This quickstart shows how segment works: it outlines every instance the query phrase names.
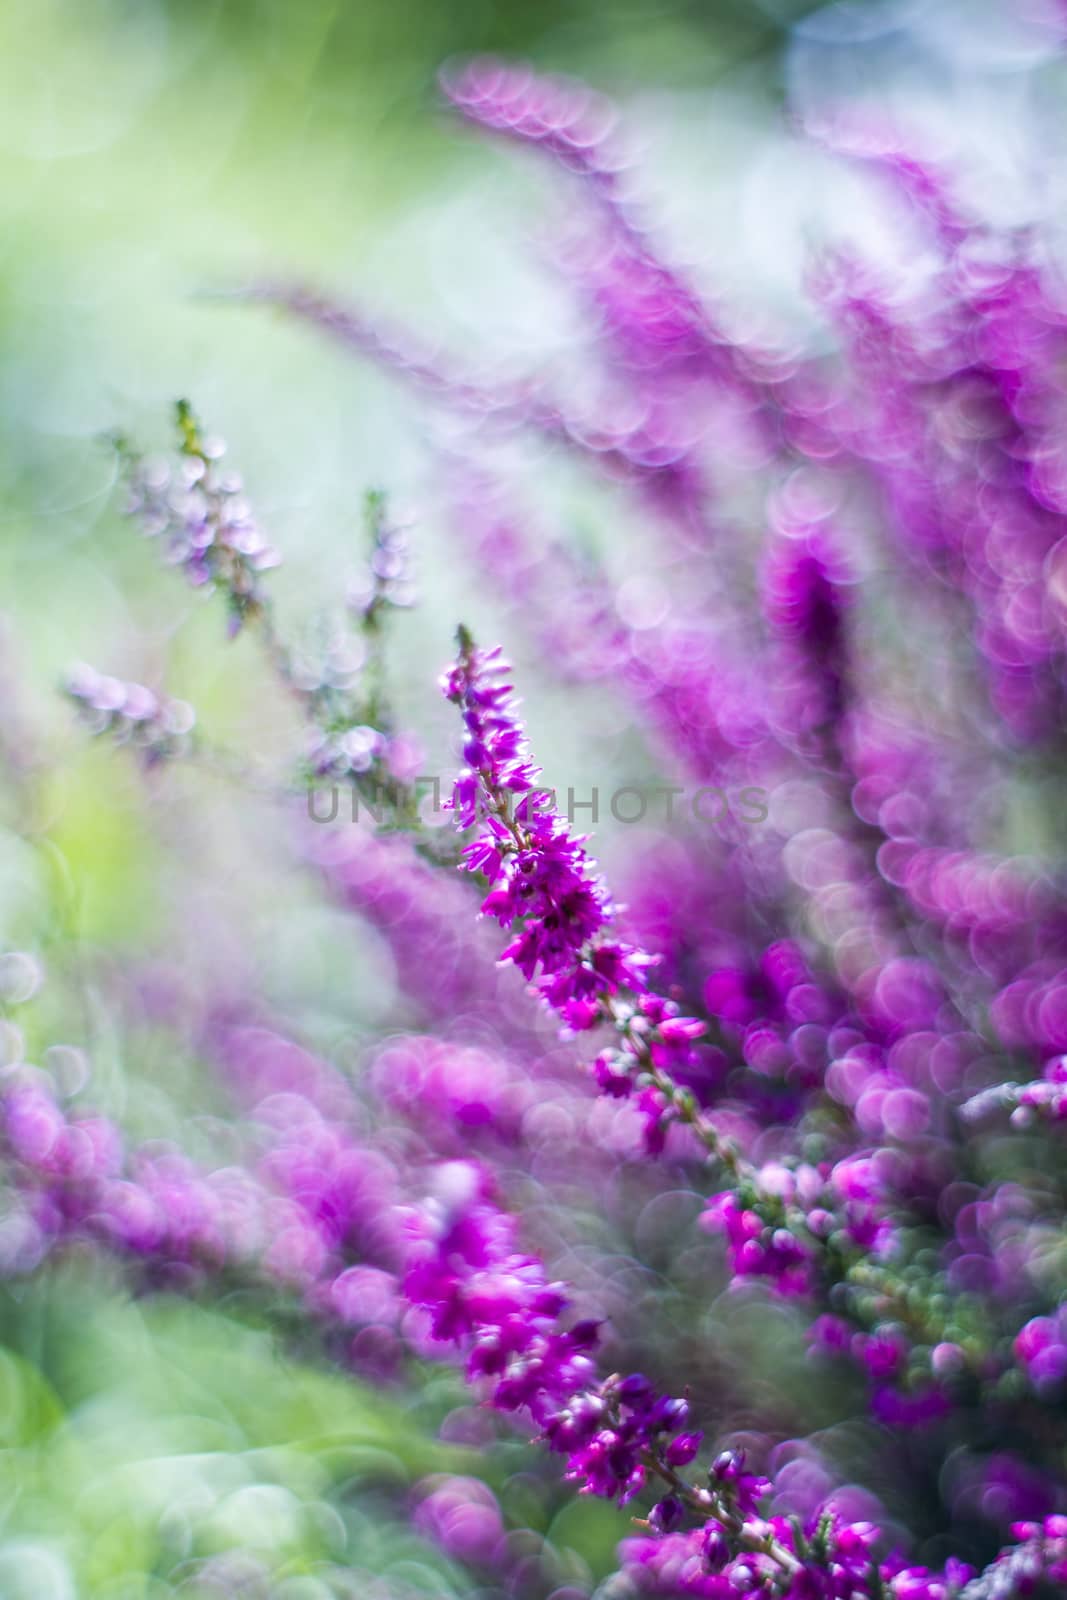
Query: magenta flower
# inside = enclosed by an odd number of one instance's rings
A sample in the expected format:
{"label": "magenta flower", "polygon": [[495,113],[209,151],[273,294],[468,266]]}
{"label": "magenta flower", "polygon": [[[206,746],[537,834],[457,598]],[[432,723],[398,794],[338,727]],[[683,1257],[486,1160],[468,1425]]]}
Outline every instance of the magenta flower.
{"label": "magenta flower", "polygon": [[583,846],[537,785],[541,776],[516,715],[517,704],[499,648],[482,652],[462,633],[459,658],[441,682],[445,695],[460,708],[466,730],[463,751],[466,769],[457,781],[450,804],[458,828],[466,830],[478,822],[480,830],[463,852],[468,870],[483,874],[491,887],[481,909],[515,934],[500,958],[512,962],[571,1026],[586,1027],[604,1013],[603,1002],[623,991],[641,992],[654,959],[607,933],[615,916],[608,893]]}
{"label": "magenta flower", "polygon": [[81,722],[93,736],[109,736],[118,744],[128,743],[135,749],[147,767],[188,753],[195,721],[194,709],[184,701],[164,697],[137,683],[124,682],[97,672],[90,666],[82,664],[71,669],[64,689],[76,709]]}
{"label": "magenta flower", "polygon": [[146,536],[163,541],[167,563],[182,568],[193,587],[214,586],[224,594],[230,611],[230,633],[237,633],[247,619],[260,613],[263,602],[260,574],[278,565],[280,557],[264,538],[244,496],[241,477],[221,465],[227,447],[219,440],[204,437],[188,402],[181,401],[176,408],[179,454],[175,464],[146,462],[130,452],[122,440],[118,444],[127,472],[129,490],[128,513],[139,519]]}

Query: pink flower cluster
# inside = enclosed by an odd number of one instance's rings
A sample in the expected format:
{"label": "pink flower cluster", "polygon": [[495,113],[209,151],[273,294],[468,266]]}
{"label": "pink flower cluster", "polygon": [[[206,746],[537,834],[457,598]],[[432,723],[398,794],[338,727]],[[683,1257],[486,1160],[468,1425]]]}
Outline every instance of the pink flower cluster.
{"label": "pink flower cluster", "polygon": [[509,667],[498,649],[478,652],[471,641],[463,640],[458,660],[445,677],[443,691],[461,710],[466,730],[463,752],[466,769],[457,781],[450,805],[459,829],[471,827],[484,807],[482,830],[463,852],[467,870],[483,874],[491,887],[481,909],[507,927],[519,928],[500,958],[514,963],[572,1029],[591,1028],[601,1011],[601,1000],[622,990],[642,991],[651,958],[629,945],[604,935],[614,916],[607,892],[582,845],[536,787],[540,772],[531,759],[523,731],[517,720]]}

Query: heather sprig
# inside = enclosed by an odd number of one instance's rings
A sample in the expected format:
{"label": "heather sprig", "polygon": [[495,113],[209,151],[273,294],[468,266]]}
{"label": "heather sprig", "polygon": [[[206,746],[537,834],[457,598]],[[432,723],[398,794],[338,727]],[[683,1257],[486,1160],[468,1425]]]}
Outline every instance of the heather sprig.
{"label": "heather sprig", "polygon": [[500,961],[514,964],[570,1031],[582,1033],[606,1023],[615,1040],[598,1057],[593,1071],[601,1092],[622,1098],[639,1089],[652,1143],[661,1148],[665,1124],[676,1118],[692,1130],[710,1154],[736,1176],[756,1176],[729,1141],[722,1140],[695,1097],[678,1079],[708,1025],[699,1018],[682,1016],[673,1000],[649,992],[648,980],[657,958],[616,936],[614,908],[607,889],[584,846],[552,804],[518,718],[509,667],[498,648],[481,650],[461,627],[457,659],[441,681],[444,695],[459,708],[464,723],[463,768],[448,804],[458,830],[478,829],[462,851],[465,868],[486,878],[489,890],[480,909],[513,933]]}
{"label": "heather sprig", "polygon": [[403,1292],[429,1316],[433,1337],[465,1351],[467,1375],[497,1411],[527,1414],[550,1451],[567,1456],[566,1476],[584,1493],[628,1503],[648,1485],[661,1493],[645,1524],[652,1536],[624,1542],[622,1575],[641,1593],[698,1595],[730,1600],[740,1591],[807,1600],[812,1594],[839,1600],[935,1600],[1012,1594],[1044,1575],[1055,1582],[1067,1577],[1067,1518],[1054,1517],[1013,1527],[1018,1544],[1004,1550],[982,1574],[954,1558],[940,1572],[884,1552],[884,1536],[873,1522],[847,1522],[829,1505],[802,1523],[796,1516],[766,1514],[763,1506],[776,1487],[770,1479],[747,1468],[744,1450],[719,1451],[702,1478],[694,1474],[704,1435],[691,1431],[689,1401],[660,1395],[642,1373],[597,1379],[594,1356],[599,1340],[598,1323],[573,1317],[566,1286],[548,1279],[541,1261],[517,1248],[513,1220],[494,1205],[490,1177],[472,1163],[456,1162],[438,1169],[428,1201],[408,1214],[409,1254]]}
{"label": "heather sprig", "polygon": [[612,103],[579,81],[537,73],[525,66],[483,57],[442,73],[442,86],[451,105],[476,126],[543,152],[588,186],[608,235],[595,233],[573,267],[624,353],[641,366],[728,368],[735,357],[734,349],[717,335],[705,306],[679,273],[664,260],[640,226],[628,192],[631,162],[619,129],[619,115]]}
{"label": "heather sprig", "polygon": [[1058,1516],[1014,1525],[1012,1531],[1019,1543],[1005,1548],[983,1572],[951,1557],[940,1571],[915,1563],[898,1553],[878,1559],[879,1529],[869,1521],[847,1522],[829,1508],[802,1523],[795,1516],[753,1520],[753,1530],[763,1529],[776,1548],[770,1550],[753,1545],[731,1559],[729,1545],[716,1529],[624,1541],[621,1551],[623,1567],[612,1595],[697,1596],[707,1600],[733,1600],[737,1594],[769,1594],[804,1600],[813,1594],[833,1600],[1002,1600],[1030,1592],[1042,1579],[1058,1585],[1067,1577],[1067,1520]]}
{"label": "heather sprig", "polygon": [[369,553],[364,571],[349,584],[347,605],[361,630],[372,634],[380,632],[385,615],[390,609],[407,609],[414,603],[414,596],[408,542],[404,528],[392,521],[386,496],[382,490],[370,490],[365,497],[365,518]]}
{"label": "heather sprig", "polygon": [[713,1490],[691,1488],[679,1473],[698,1453],[703,1435],[688,1431],[690,1408],[686,1399],[660,1395],[643,1374],[597,1380],[594,1355],[600,1337],[597,1321],[573,1318],[566,1286],[548,1280],[542,1262],[517,1248],[514,1220],[494,1204],[489,1175],[471,1163],[450,1163],[438,1170],[430,1198],[409,1216],[410,1243],[404,1293],[429,1315],[434,1339],[458,1344],[467,1354],[467,1377],[487,1390],[492,1406],[506,1413],[524,1411],[534,1421],[550,1451],[568,1456],[566,1475],[585,1492],[627,1504],[654,1477],[672,1490],[653,1514],[665,1530],[682,1516],[681,1504],[703,1516],[741,1521],[767,1490],[766,1480],[743,1474],[741,1462],[721,1460],[712,1471]]}
{"label": "heather sprig", "polygon": [[418,751],[413,741],[395,732],[385,669],[386,625],[390,612],[409,608],[415,602],[406,532],[391,519],[385,493],[372,489],[364,498],[364,519],[368,553],[364,565],[350,583],[345,597],[352,647],[347,650],[343,639],[336,642],[334,651],[347,670],[333,672],[328,656],[316,666],[310,662],[299,680],[306,699],[306,713],[312,725],[307,760],[309,781],[348,779],[373,803],[384,798],[409,828],[417,823],[410,780],[415,774]]}
{"label": "heather sprig", "polygon": [[[490,887],[480,909],[513,933],[499,959],[513,963],[570,1030],[583,1033],[606,1023],[615,1040],[597,1056],[592,1072],[600,1092],[615,1098],[634,1098],[646,1127],[647,1148],[660,1151],[672,1120],[683,1124],[740,1188],[720,1195],[715,1216],[745,1232],[735,1241],[742,1270],[764,1272],[786,1284],[809,1288],[812,1260],[843,1238],[835,1211],[851,1207],[844,1234],[869,1249],[887,1225],[880,1211],[873,1170],[842,1166],[837,1184],[812,1170],[806,1206],[787,1214],[781,1196],[719,1131],[713,1120],[679,1076],[707,1025],[698,1018],[681,1016],[675,1003],[647,990],[654,957],[614,936],[614,911],[608,892],[583,843],[550,804],[519,721],[508,667],[498,648],[481,651],[465,629],[460,629],[458,658],[443,679],[444,694],[460,708],[466,731],[462,755],[466,763],[449,802],[458,829],[479,828],[462,853],[466,870],[482,874]],[[781,1242],[765,1247],[754,1242],[765,1235]],[[797,1177],[782,1173],[797,1193]]]}
{"label": "heather sprig", "polygon": [[130,743],[147,766],[151,766],[188,753],[196,719],[194,710],[187,702],[160,696],[141,684],[123,681],[101,674],[85,663],[70,670],[63,690],[74,706],[80,721],[93,736],[108,736],[120,744]]}
{"label": "heather sprig", "polygon": [[[412,604],[410,563],[404,531],[391,520],[384,492],[372,491],[366,496],[364,516],[368,549],[364,572],[353,580],[347,599],[348,628],[330,630],[328,639],[300,649],[282,639],[271,600],[259,582],[259,574],[279,560],[263,540],[246,501],[238,474],[220,469],[225,444],[206,436],[189,402],[182,400],[175,406],[179,448],[176,465],[148,463],[122,439],[115,441],[130,490],[128,512],[140,520],[147,536],[166,538],[168,560],[182,567],[194,585],[211,585],[226,597],[232,635],[253,624],[275,677],[298,705],[309,730],[299,775],[305,788],[325,781],[349,783],[372,810],[387,805],[391,826],[416,827],[417,807],[411,781],[417,771],[418,751],[413,740],[394,731],[384,672],[384,627],[388,614]],[[155,738],[156,753],[181,753],[178,744]],[[121,719],[116,719],[109,731],[122,732]]]}
{"label": "heather sprig", "polygon": [[579,838],[552,806],[517,718],[509,667],[498,648],[480,651],[467,630],[460,628],[458,657],[442,681],[443,692],[460,710],[466,729],[463,750],[465,764],[448,805],[461,832],[479,822],[479,831],[462,853],[466,870],[483,875],[490,887],[480,909],[513,933],[500,959],[514,964],[571,1031],[583,1032],[605,1022],[616,1032],[617,1047],[597,1062],[598,1084],[610,1094],[644,1076],[649,1125],[676,1117],[695,1130],[707,1149],[733,1169],[738,1155],[700,1112],[695,1098],[670,1075],[671,1062],[685,1059],[706,1028],[699,1019],[681,1016],[674,1002],[647,992],[648,974],[656,958],[614,935],[614,909],[606,887]]}
{"label": "heather sprig", "polygon": [[179,400],[175,408],[179,455],[175,464],[145,462],[121,437],[115,441],[129,486],[128,513],[138,518],[146,535],[164,542],[166,562],[180,567],[193,587],[211,586],[224,593],[231,634],[238,634],[247,621],[262,614],[264,597],[260,574],[278,565],[280,558],[262,535],[244,494],[241,476],[221,465],[227,449],[221,440],[205,436],[188,400]]}

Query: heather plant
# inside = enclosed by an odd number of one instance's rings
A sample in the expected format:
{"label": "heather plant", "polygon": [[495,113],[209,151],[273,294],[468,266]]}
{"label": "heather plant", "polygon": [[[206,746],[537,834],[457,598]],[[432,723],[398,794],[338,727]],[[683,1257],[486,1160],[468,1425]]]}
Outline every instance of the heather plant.
{"label": "heather plant", "polygon": [[[274,606],[286,575],[222,449],[181,401],[173,460],[158,464],[118,441],[130,519],[261,657],[293,724],[289,754],[229,747],[181,699],[80,666],[65,690],[89,735],[132,748],[154,793],[195,765],[279,812],[282,847],[312,893],[372,935],[396,971],[395,1001],[342,1060],[248,974],[94,973],[132,1050],[157,1032],[170,1060],[197,1063],[197,1116],[180,1142],[102,1104],[78,1041],[49,1034],[50,983],[30,950],[4,957],[2,1269],[13,1294],[44,1295],[99,1261],[153,1317],[236,1309],[303,1366],[317,1419],[356,1392],[375,1397],[360,1494],[412,1560],[374,1574],[345,1559],[345,1538],[221,1541],[192,1508],[156,1570],[198,1594],[269,1594],[303,1571],[326,1593],[762,1597],[795,1600],[994,1600],[1067,1586],[1067,1328],[1062,1141],[1067,1095],[1062,864],[1013,855],[1005,801],[1058,769],[1065,680],[1063,380],[1067,300],[1037,240],[998,228],[958,200],[953,175],[871,130],[818,130],[842,160],[869,166],[925,249],[924,275],[896,284],[874,262],[825,254],[811,261],[811,348],[786,351],[735,332],[645,227],[615,111],[584,86],[484,59],[446,73],[443,92],[467,122],[548,158],[570,193],[559,271],[591,323],[584,378],[495,377],[309,289],[263,283],[252,291],[411,382],[456,431],[438,458],[440,486],[500,629],[491,640],[460,623],[435,704],[451,721],[459,769],[435,773],[393,695],[392,631],[415,601],[413,542],[378,490],[366,498],[363,565],[321,628],[287,637]],[[552,785],[534,756],[504,650],[528,650],[579,721],[591,682],[618,701],[649,752],[649,789],[669,797],[747,793],[767,802],[740,814],[676,805],[666,833],[634,843],[611,888],[566,782]],[[658,574],[652,606],[579,553],[508,481],[505,447],[530,435],[609,487],[621,515],[647,532]],[[549,1530],[571,1494],[616,1507],[617,1570],[604,1577]],[[270,1466],[288,1506],[326,1494],[284,1453]],[[389,1437],[401,1456],[401,1481],[373,1455]]]}

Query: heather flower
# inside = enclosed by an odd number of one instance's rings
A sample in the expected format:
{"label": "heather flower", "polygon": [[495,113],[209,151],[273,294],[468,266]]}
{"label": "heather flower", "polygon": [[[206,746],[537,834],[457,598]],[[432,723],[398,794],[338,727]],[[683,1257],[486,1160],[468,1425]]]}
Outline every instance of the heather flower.
{"label": "heather flower", "polygon": [[450,101],[466,116],[486,128],[540,145],[575,171],[610,182],[619,165],[619,158],[611,139],[616,116],[609,102],[578,80],[536,75],[531,68],[486,56],[463,64],[455,71],[445,73],[441,81]]}
{"label": "heather flower", "polygon": [[845,689],[848,666],[844,616],[849,598],[841,560],[824,532],[787,528],[771,549],[764,576],[764,601],[767,618],[783,646],[778,671],[786,701],[784,711],[803,725],[818,730],[838,724],[845,711]]}
{"label": "heather flower", "polygon": [[142,685],[106,676],[85,665],[77,665],[68,675],[64,690],[75,706],[79,719],[92,735],[109,737],[121,744],[130,743],[148,767],[187,754],[195,721],[194,709],[183,701],[161,697]]}
{"label": "heather flower", "polygon": [[[480,652],[462,635],[459,658],[442,682],[445,695],[460,707],[466,729],[463,753],[467,766],[457,781],[449,806],[460,830],[473,826],[481,804],[487,812],[480,834],[463,850],[467,869],[483,874],[491,887],[481,910],[517,932],[500,959],[513,962],[560,1013],[572,1002],[596,1001],[621,989],[642,990],[651,958],[606,934],[615,914],[606,890],[582,845],[536,787],[542,771],[533,763],[516,711],[507,665],[498,649]],[[567,1019],[579,1020],[583,1014],[573,1010]]]}
{"label": "heather flower", "polygon": [[997,1600],[1015,1593],[1027,1594],[1043,1578],[1055,1586],[1067,1583],[1067,1518],[1053,1514],[1040,1521],[1022,1521],[1014,1524],[1011,1531],[1020,1544],[1003,1551],[994,1563],[965,1587],[967,1600]]}
{"label": "heather flower", "polygon": [[736,1172],[738,1153],[719,1134],[684,1081],[705,1026],[700,1019],[681,1017],[675,1003],[647,991],[647,975],[656,958],[613,935],[615,908],[580,839],[549,805],[517,716],[506,666],[497,650],[481,652],[461,628],[459,657],[442,682],[446,696],[461,708],[466,729],[464,755],[467,765],[457,780],[449,806],[460,830],[481,821],[480,830],[462,852],[467,869],[481,873],[491,886],[481,908],[514,934],[499,959],[514,964],[570,1029],[582,1033],[603,1020],[615,1029],[617,1045],[599,1057],[593,1075],[613,1096],[621,1097],[623,1077],[633,1077],[649,1152],[662,1151],[670,1128],[680,1123],[692,1130],[708,1152]]}
{"label": "heather flower", "polygon": [[[373,813],[389,806],[394,824],[416,820],[412,783],[422,762],[418,741],[394,728],[382,661],[382,626],[385,615],[412,603],[406,535],[389,517],[382,492],[368,494],[365,509],[370,548],[366,574],[348,593],[349,626],[344,637],[335,626],[315,648],[290,646],[282,641],[258,574],[278,563],[278,555],[264,543],[243,496],[240,478],[219,468],[225,446],[204,437],[187,401],[177,405],[180,457],[176,468],[147,465],[118,442],[131,487],[130,513],[140,516],[148,535],[168,537],[168,560],[184,569],[192,584],[217,588],[227,597],[232,635],[255,620],[271,667],[288,694],[296,699],[308,726],[300,776],[310,787],[329,780],[346,783]],[[167,744],[157,739],[159,753],[173,753]]]}
{"label": "heather flower", "polygon": [[408,609],[415,603],[408,541],[405,528],[390,519],[385,496],[381,491],[373,491],[366,497],[366,517],[369,528],[371,549],[364,570],[349,582],[345,604],[362,630],[375,630],[380,624],[382,613],[389,609]]}
{"label": "heather flower", "polygon": [[820,1275],[830,1260],[838,1271],[851,1254],[876,1259],[890,1254],[896,1241],[885,1190],[873,1174],[872,1162],[850,1157],[825,1174],[804,1163],[792,1169],[776,1164],[747,1173],[737,1191],[727,1190],[713,1196],[701,1219],[702,1227],[725,1235],[731,1271],[736,1278],[757,1277],[769,1279],[777,1292],[786,1295],[810,1295],[818,1291]]}
{"label": "heather flower", "polygon": [[767,1224],[755,1210],[745,1208],[731,1191],[714,1197],[702,1220],[703,1226],[723,1231],[727,1239],[731,1269],[735,1277],[756,1276],[771,1278],[778,1293],[806,1295],[813,1287],[812,1272],[814,1253],[786,1228]]}
{"label": "heather flower", "polygon": [[390,742],[387,735],[363,723],[332,735],[316,728],[309,734],[307,762],[310,772],[317,779],[346,779],[369,774],[388,753]]}
{"label": "heather flower", "polygon": [[571,173],[588,182],[601,215],[591,217],[584,235],[569,248],[563,269],[584,289],[622,355],[640,369],[729,369],[734,352],[712,326],[706,310],[690,286],[658,254],[638,223],[633,205],[626,202],[623,182],[629,163],[617,130],[617,114],[611,104],[581,83],[558,76],[537,75],[530,68],[491,58],[480,58],[442,75],[442,86],[451,104],[470,122],[548,154]]}
{"label": "heather flower", "polygon": [[221,441],[204,437],[189,404],[182,400],[176,408],[180,455],[174,464],[146,462],[129,452],[120,440],[129,486],[128,514],[139,518],[146,536],[163,541],[167,563],[180,567],[193,587],[213,586],[226,596],[232,635],[237,633],[248,619],[261,614],[263,602],[260,574],[278,564],[280,558],[263,537],[244,496],[241,476],[221,466],[226,447]]}
{"label": "heather flower", "polygon": [[[748,1519],[739,1532],[743,1550],[730,1560],[719,1535],[714,1533],[712,1550],[697,1529],[658,1538],[630,1539],[621,1546],[622,1574],[631,1592],[640,1595],[695,1595],[711,1600],[733,1600],[734,1595],[769,1589],[797,1600],[819,1595],[834,1600],[875,1600],[882,1595],[897,1600],[950,1600],[963,1595],[974,1600],[1025,1593],[1043,1576],[1054,1584],[1064,1579],[1067,1520],[1058,1516],[1014,1525],[1012,1532],[1021,1543],[1005,1549],[987,1569],[976,1576],[974,1568],[951,1557],[941,1571],[910,1563],[899,1555],[877,1558],[878,1530],[867,1522],[846,1523],[830,1508],[819,1512],[801,1527],[794,1518]],[[760,1544],[773,1545],[778,1555],[769,1556]]]}
{"label": "heather flower", "polygon": [[504,1412],[524,1411],[537,1424],[549,1448],[568,1457],[566,1476],[585,1492],[626,1503],[644,1487],[650,1466],[674,1444],[683,1457],[696,1448],[690,1435],[679,1445],[689,1414],[686,1401],[658,1395],[643,1374],[597,1382],[593,1355],[598,1339],[596,1324],[567,1316],[570,1296],[563,1285],[549,1281],[540,1261],[517,1250],[513,1220],[493,1205],[487,1175],[472,1163],[453,1162],[438,1170],[432,1194],[422,1208],[410,1214],[408,1266],[404,1281],[405,1296],[428,1314],[434,1339],[458,1344],[466,1353],[467,1376],[484,1390],[492,1406]]}

